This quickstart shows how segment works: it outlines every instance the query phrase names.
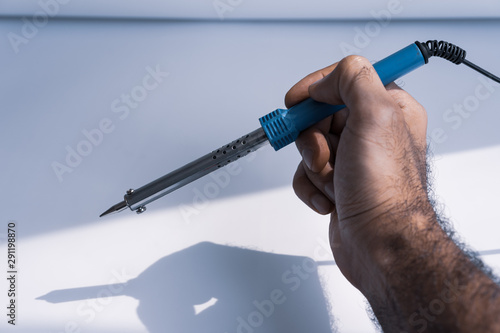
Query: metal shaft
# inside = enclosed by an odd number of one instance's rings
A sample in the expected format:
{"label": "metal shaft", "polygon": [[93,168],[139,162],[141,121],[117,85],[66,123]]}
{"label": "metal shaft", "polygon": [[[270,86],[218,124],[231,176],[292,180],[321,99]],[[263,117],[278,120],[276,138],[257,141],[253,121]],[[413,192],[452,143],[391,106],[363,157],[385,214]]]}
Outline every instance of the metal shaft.
{"label": "metal shaft", "polygon": [[268,139],[263,129],[260,128],[252,132],[199,158],[184,166],[135,190],[128,191],[124,198],[125,203],[130,209],[140,213],[144,211],[147,204],[158,199],[163,196],[172,192],[195,180],[212,172],[258,149],[267,143]]}
{"label": "metal shaft", "polygon": [[[297,139],[299,133],[343,108],[344,106],[325,104],[308,99],[288,109],[278,109],[264,116],[259,119],[262,127],[237,140],[230,143],[180,168],[134,191],[127,192],[123,201],[113,206],[100,216],[124,209],[128,206],[139,213],[145,211],[145,205],[245,155],[252,151],[256,150],[266,142],[270,142],[275,150],[279,150]],[[376,63],[374,67],[382,82],[386,85],[400,77],[425,64],[426,60],[422,53],[421,49],[415,42]]]}

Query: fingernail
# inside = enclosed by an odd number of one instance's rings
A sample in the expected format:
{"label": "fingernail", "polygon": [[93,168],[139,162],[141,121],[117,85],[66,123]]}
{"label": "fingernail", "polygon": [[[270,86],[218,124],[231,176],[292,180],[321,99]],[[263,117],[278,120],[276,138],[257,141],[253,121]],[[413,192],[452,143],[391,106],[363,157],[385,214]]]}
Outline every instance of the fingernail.
{"label": "fingernail", "polygon": [[315,194],[311,199],[311,202],[314,207],[318,213],[322,214],[326,214],[329,213],[330,207],[330,201],[324,197],[325,196],[319,194]]}
{"label": "fingernail", "polygon": [[320,83],[324,81],[326,77],[324,77],[320,79],[313,83],[309,86],[309,91],[314,90]]}
{"label": "fingernail", "polygon": [[315,82],[309,86],[308,91],[311,96],[311,94],[315,95],[315,90],[317,90],[317,86],[322,83],[325,79],[327,77],[323,77],[323,78]]}
{"label": "fingernail", "polygon": [[312,150],[308,149],[304,149],[301,154],[304,162],[309,169],[312,170],[312,164],[313,156],[314,154]]}

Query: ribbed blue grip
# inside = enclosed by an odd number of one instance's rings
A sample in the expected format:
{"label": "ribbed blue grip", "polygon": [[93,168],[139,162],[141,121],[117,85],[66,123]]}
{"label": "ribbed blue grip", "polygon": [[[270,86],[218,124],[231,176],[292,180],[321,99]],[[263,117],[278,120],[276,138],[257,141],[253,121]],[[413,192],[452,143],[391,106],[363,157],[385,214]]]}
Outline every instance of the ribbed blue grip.
{"label": "ribbed blue grip", "polygon": [[[344,105],[333,105],[317,102],[310,98],[288,109],[278,109],[260,118],[259,120],[271,144],[276,151],[295,141],[300,132],[345,107]],[[417,45],[414,43],[387,57],[373,65],[383,84],[386,85],[400,77],[425,64],[425,60],[420,50]]]}

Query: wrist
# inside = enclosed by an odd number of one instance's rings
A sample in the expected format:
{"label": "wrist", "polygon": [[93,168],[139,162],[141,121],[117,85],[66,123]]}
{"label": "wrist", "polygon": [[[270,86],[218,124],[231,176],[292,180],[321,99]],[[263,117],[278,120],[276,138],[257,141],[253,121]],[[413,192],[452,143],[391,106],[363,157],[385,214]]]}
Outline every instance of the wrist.
{"label": "wrist", "polygon": [[[416,214],[411,217],[411,227],[407,230],[389,233],[380,238],[380,242],[373,247],[369,269],[359,288],[369,302],[382,327],[387,328],[397,328],[404,331],[423,331],[427,329],[434,331],[464,332],[475,331],[493,331],[493,326],[500,331],[500,321],[491,319],[497,318],[495,313],[500,307],[500,288],[480,269],[472,262],[443,230],[435,218],[429,219],[427,215]],[[478,310],[471,312],[470,310],[474,305]]]}
{"label": "wrist", "polygon": [[[357,249],[362,257],[364,274],[360,275],[359,289],[368,299],[368,295],[376,296],[376,293],[385,293],[389,287],[399,283],[404,283],[404,279],[415,272],[416,262],[423,258],[426,266],[445,264],[437,258],[433,259],[435,249],[437,245],[442,249],[455,246],[442,229],[437,221],[434,211],[427,199],[415,207],[411,208],[401,204],[397,205],[365,223],[363,227],[359,229],[359,237],[356,242],[358,244]],[[399,276],[403,272],[406,277]],[[353,223],[352,219],[349,223]]]}

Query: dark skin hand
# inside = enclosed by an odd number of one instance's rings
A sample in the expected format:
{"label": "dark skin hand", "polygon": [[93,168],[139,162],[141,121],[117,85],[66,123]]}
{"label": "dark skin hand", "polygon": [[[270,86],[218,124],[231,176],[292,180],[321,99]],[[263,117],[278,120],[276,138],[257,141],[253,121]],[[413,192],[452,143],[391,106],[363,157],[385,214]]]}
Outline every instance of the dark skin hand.
{"label": "dark skin hand", "polygon": [[350,56],[333,65],[310,74],[290,89],[285,98],[286,107],[290,107],[309,97],[318,101],[335,105],[346,104],[346,108],[302,133],[296,141],[297,147],[303,158],[294,177],[294,189],[300,199],[319,214],[331,214],[330,243],[337,264],[343,274],[368,300],[384,331],[389,332],[442,332],[500,331],[500,288],[469,259],[442,230],[428,197],[426,166],[426,139],[427,117],[425,109],[407,93],[394,84],[384,87],[369,61],[362,57]]}

